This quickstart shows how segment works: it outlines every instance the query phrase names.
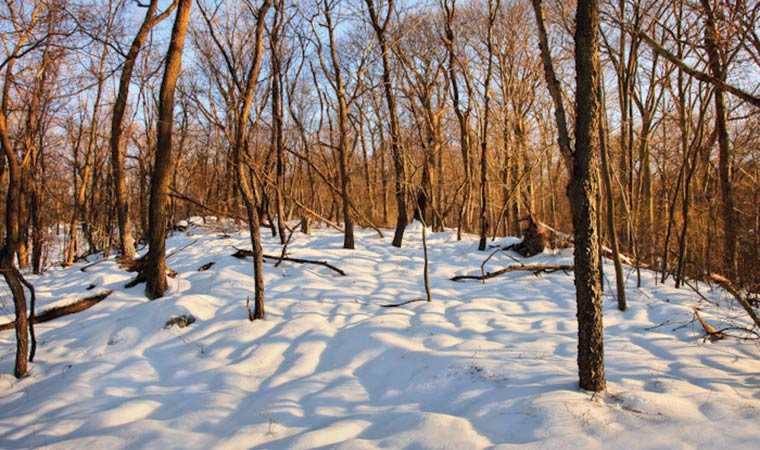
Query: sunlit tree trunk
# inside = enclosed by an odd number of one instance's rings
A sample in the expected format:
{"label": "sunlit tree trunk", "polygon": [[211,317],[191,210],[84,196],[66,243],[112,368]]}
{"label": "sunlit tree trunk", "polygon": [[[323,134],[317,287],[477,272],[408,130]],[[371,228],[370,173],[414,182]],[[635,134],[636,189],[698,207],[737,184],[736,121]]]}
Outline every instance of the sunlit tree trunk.
{"label": "sunlit tree trunk", "polygon": [[163,296],[167,288],[165,244],[168,216],[168,191],[172,166],[172,134],[174,115],[174,96],[176,83],[181,71],[182,55],[193,0],[179,0],[175,22],[172,30],[170,43],[166,58],[165,70],[159,96],[156,150],[151,182],[148,237],[149,250],[145,260],[144,273],[146,280],[146,295],[152,299]]}

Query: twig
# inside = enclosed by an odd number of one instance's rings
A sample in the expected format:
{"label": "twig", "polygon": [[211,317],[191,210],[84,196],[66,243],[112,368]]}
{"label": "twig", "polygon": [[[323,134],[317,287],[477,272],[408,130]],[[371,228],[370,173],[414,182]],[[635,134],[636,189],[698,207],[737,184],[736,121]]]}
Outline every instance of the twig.
{"label": "twig", "polygon": [[550,273],[557,271],[572,271],[575,267],[571,265],[524,265],[520,266],[510,266],[494,272],[488,272],[483,275],[460,275],[450,278],[451,281],[473,280],[477,280],[481,281],[505,274],[510,272],[519,271],[528,271],[537,274],[541,272]]}
{"label": "twig", "polygon": [[662,327],[671,323],[670,319],[667,320],[657,325],[651,326],[653,327],[648,327],[644,328],[644,330],[649,331]]}
{"label": "twig", "polygon": [[692,284],[684,277],[682,280],[685,285],[686,285],[694,291],[702,300],[715,306],[719,306],[719,303],[711,300],[709,299],[698,290],[698,285],[694,285]]}

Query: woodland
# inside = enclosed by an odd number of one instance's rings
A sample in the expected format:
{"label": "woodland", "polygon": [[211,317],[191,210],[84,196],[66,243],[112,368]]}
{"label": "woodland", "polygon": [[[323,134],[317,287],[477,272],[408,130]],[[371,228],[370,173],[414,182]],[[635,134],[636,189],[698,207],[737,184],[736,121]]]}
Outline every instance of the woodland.
{"label": "woodland", "polygon": [[0,6],[0,137],[3,151],[0,229],[3,239],[0,266],[14,300],[18,346],[14,375],[24,377],[31,350],[27,339],[34,289],[23,274],[38,274],[55,265],[69,266],[92,255],[113,256],[138,273],[148,299],[160,298],[167,289],[166,234],[181,218],[208,215],[230,218],[248,225],[253,263],[251,321],[265,318],[262,234],[272,234],[285,248],[293,231],[326,226],[342,232],[344,249],[354,249],[356,227],[392,234],[394,247],[402,247],[406,227],[416,219],[436,233],[449,229],[478,235],[483,259],[498,238],[534,233],[551,247],[549,235],[575,243],[574,267],[579,326],[578,361],[581,387],[592,392],[605,390],[601,319],[602,259],[614,259],[620,310],[625,306],[624,274],[621,264],[656,272],[659,280],[685,289],[694,280],[719,280],[753,309],[760,285],[760,2],[753,0],[234,0],[4,0]]}

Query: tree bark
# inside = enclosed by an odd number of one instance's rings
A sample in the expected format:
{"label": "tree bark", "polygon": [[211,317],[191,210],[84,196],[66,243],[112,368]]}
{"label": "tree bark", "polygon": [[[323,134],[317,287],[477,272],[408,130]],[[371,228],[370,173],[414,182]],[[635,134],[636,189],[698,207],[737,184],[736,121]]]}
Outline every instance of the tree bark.
{"label": "tree bark", "polygon": [[146,295],[152,299],[163,296],[167,288],[166,272],[165,243],[167,224],[168,191],[171,178],[172,160],[172,133],[174,113],[174,95],[177,80],[180,74],[184,43],[193,0],[179,0],[175,21],[172,31],[169,49],[167,53],[165,71],[159,95],[157,134],[157,141],[151,185],[148,238],[149,249],[145,262],[144,273],[146,280]]}
{"label": "tree bark", "polygon": [[572,176],[568,186],[568,193],[571,207],[575,247],[574,257],[578,328],[578,358],[580,385],[582,389],[598,392],[606,389],[603,354],[602,297],[598,250],[599,238],[595,220],[597,215],[598,169],[599,145],[598,122],[600,118],[600,107],[598,94],[599,74],[598,36],[599,32],[599,9],[598,0],[579,0],[576,13],[575,51],[576,73],[576,104],[575,147]]}

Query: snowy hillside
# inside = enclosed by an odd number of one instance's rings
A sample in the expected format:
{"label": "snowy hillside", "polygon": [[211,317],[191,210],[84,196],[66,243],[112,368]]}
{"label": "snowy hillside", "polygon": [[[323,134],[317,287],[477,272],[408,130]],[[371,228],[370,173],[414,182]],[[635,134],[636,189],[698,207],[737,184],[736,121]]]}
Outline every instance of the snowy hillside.
{"label": "snowy hillside", "polygon": [[[38,290],[38,311],[108,289],[114,293],[91,309],[37,325],[39,348],[29,377],[17,381],[12,375],[15,346],[13,331],[0,332],[0,448],[99,449],[301,449],[324,448],[357,449],[595,449],[750,449],[760,442],[760,345],[732,337],[705,343],[700,325],[693,320],[692,306],[703,307],[703,317],[720,328],[722,319],[744,320],[741,308],[732,307],[725,294],[703,287],[703,294],[722,305],[714,308],[691,290],[655,284],[653,274],[644,271],[643,288],[635,288],[635,273],[629,277],[629,311],[619,312],[609,291],[605,300],[605,340],[608,393],[596,396],[577,389],[575,300],[572,273],[539,274],[515,272],[485,281],[452,282],[451,275],[478,273],[487,253],[477,252],[474,236],[457,243],[453,232],[428,235],[433,303],[417,302],[390,309],[379,305],[423,298],[421,229],[415,224],[408,229],[404,247],[397,250],[371,230],[357,230],[357,250],[342,250],[340,233],[317,229],[311,237],[296,233],[287,251],[293,257],[326,260],[348,273],[344,277],[324,267],[283,262],[278,268],[269,260],[265,269],[267,319],[249,323],[244,300],[252,294],[251,261],[230,257],[236,248],[251,248],[247,235],[196,228],[168,239],[168,252],[192,244],[167,259],[177,273],[165,298],[148,302],[139,287],[123,288],[133,275],[120,270],[112,259],[80,272],[81,265],[28,277]],[[572,250],[542,255],[525,262],[572,264]],[[4,285],[0,323],[12,320],[12,302]],[[171,317],[185,314],[197,320],[186,328],[164,326]],[[492,271],[515,263],[505,254],[496,254],[486,268]],[[279,254],[280,245],[267,235],[264,253]],[[207,271],[197,271],[208,262],[215,262]]]}

